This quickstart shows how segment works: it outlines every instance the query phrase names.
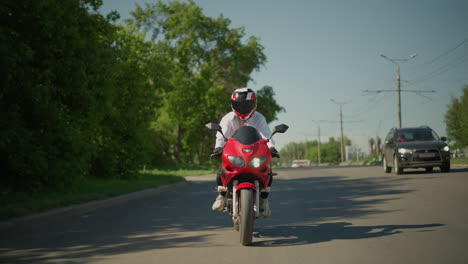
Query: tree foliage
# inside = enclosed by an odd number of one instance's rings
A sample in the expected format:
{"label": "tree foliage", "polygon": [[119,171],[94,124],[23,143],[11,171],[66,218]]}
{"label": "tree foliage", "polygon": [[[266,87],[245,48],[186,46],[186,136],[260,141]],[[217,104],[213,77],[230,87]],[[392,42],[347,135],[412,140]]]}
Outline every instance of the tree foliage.
{"label": "tree foliage", "polygon": [[158,126],[165,129],[168,141],[172,142],[169,154],[177,162],[202,162],[206,160],[214,142],[211,134],[205,132],[203,124],[213,121],[219,120],[221,116],[230,110],[229,105],[230,94],[235,88],[244,87],[250,79],[250,74],[264,63],[266,59],[263,53],[263,47],[255,37],[246,37],[243,28],[229,28],[230,20],[223,17],[213,18],[205,16],[202,11],[193,1],[184,2],[174,1],[167,4],[160,2],[153,4],[145,4],[144,8],[138,5],[136,9],[132,14],[133,18],[126,21],[129,27],[134,27],[150,36],[170,67],[170,71],[166,85],[163,91],[162,107],[158,110],[159,116],[157,120]]}
{"label": "tree foliage", "polygon": [[2,67],[5,71],[0,98],[2,127],[0,147],[2,168],[6,170],[2,179],[8,186],[33,188],[37,186],[51,184],[64,185],[72,180],[87,175],[93,156],[97,149],[95,142],[99,139],[98,124],[104,120],[112,104],[99,104],[112,101],[110,72],[113,68],[112,53],[108,40],[101,37],[112,33],[113,29],[109,22],[95,12],[99,1],[65,1],[46,0],[42,1],[3,1],[0,9],[2,19],[1,34],[1,49]]}
{"label": "tree foliage", "polygon": [[448,106],[448,109],[445,115],[446,130],[450,141],[454,143],[455,147],[462,148],[468,147],[468,84],[463,89],[463,95],[458,99],[453,97],[451,102]]}
{"label": "tree foliage", "polygon": [[[220,16],[216,18],[207,17],[193,1],[147,4],[143,7],[137,6],[132,18],[123,25],[114,24],[119,14],[112,12],[105,17],[97,11],[102,4],[102,0],[78,0],[60,1],[56,0],[26,1],[5,0],[0,3],[0,64],[3,75],[0,93],[0,164],[3,169],[0,179],[2,188],[32,190],[44,187],[63,188],[86,177],[129,178],[145,165],[156,166],[174,161],[200,163],[207,162],[214,141],[213,134],[205,132],[204,123],[217,120],[229,110],[229,94],[236,88],[245,86],[251,79],[251,74],[267,61],[258,38],[246,36],[243,28],[231,28],[229,19]],[[267,102],[271,109],[265,109],[270,121],[275,119],[277,113],[284,110],[275,101],[272,87],[259,90],[259,99]]]}
{"label": "tree foliage", "polygon": [[[302,160],[307,159],[312,161],[312,164],[318,164],[318,141],[308,141],[304,142],[291,142],[285,145],[280,151],[282,165],[287,167],[291,166],[293,160]],[[320,151],[321,163],[337,163],[341,161],[341,154],[340,149],[341,143],[339,139],[338,140],[332,137],[325,143],[321,142],[320,147]],[[345,145],[351,145],[351,140],[345,137]]]}
{"label": "tree foliage", "polygon": [[264,115],[267,121],[267,123],[277,120],[277,115],[281,112],[285,112],[285,109],[279,105],[276,101],[274,97],[275,93],[272,87],[270,86],[264,86],[264,87],[256,92],[257,100],[257,111],[258,111]]}

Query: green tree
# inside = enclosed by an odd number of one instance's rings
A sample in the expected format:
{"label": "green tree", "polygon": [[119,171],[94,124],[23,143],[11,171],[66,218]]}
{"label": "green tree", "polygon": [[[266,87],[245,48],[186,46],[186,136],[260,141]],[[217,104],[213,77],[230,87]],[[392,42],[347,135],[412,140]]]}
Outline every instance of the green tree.
{"label": "green tree", "polygon": [[126,21],[127,26],[134,27],[146,34],[155,42],[158,50],[165,59],[171,71],[166,75],[167,81],[162,89],[162,107],[157,110],[158,118],[157,127],[165,129],[165,134],[169,136],[168,140],[171,144],[170,152],[174,160],[178,162],[200,162],[209,152],[212,146],[211,134],[206,133],[203,124],[218,119],[229,110],[229,96],[234,87],[244,87],[251,78],[250,74],[264,63],[266,59],[263,53],[263,48],[255,37],[246,37],[243,28],[229,28],[230,20],[223,17],[213,18],[205,16],[200,8],[192,1],[185,2],[173,1],[167,4],[160,2],[152,4],[145,4],[144,8],[138,5],[132,14],[133,18]]}
{"label": "green tree", "polygon": [[281,158],[280,160],[283,166],[291,166],[293,160],[300,159],[298,160],[306,159],[307,155],[307,143],[303,142],[290,142],[287,144],[282,148],[281,147],[280,154]]}
{"label": "green tree", "polygon": [[468,85],[465,85],[462,96],[458,99],[456,98],[452,98],[451,104],[448,105],[448,109],[445,115],[446,130],[450,141],[454,142],[455,147],[462,148],[468,147]]}
{"label": "green tree", "polygon": [[158,93],[162,77],[165,73],[166,69],[158,53],[154,51],[153,42],[144,40],[144,35],[134,29],[117,26],[114,34],[108,36],[112,42],[114,63],[112,73],[107,77],[113,81],[112,98],[108,103],[109,108],[105,117],[100,124],[100,140],[96,142],[99,148],[93,163],[92,174],[101,177],[123,178],[130,177],[145,164],[149,163],[154,156],[154,149],[158,147],[161,142],[151,128],[151,124],[155,119],[155,110],[160,100]]}
{"label": "green tree", "polygon": [[264,115],[267,121],[267,123],[277,120],[277,115],[282,112],[285,112],[285,109],[279,105],[276,101],[274,97],[275,93],[272,87],[270,86],[264,86],[264,87],[256,92],[257,100],[257,111],[258,111]]}
{"label": "green tree", "polygon": [[328,142],[324,144],[321,144],[321,162],[325,163],[329,163],[340,162],[341,160],[341,153],[340,148],[341,144],[340,141],[335,140],[335,138],[331,137],[330,137]]}
{"label": "green tree", "polygon": [[[290,142],[283,147],[280,151],[282,166],[291,166],[293,160],[297,160],[308,159],[312,161],[312,164],[318,164],[318,141],[308,141],[306,142]],[[338,140],[332,137],[330,137],[328,142],[324,143],[322,141],[320,148],[321,163],[336,163],[341,161],[341,154],[340,149],[341,143],[339,139]],[[351,145],[351,140],[345,137],[345,145]]]}
{"label": "green tree", "polygon": [[113,28],[106,18],[96,13],[101,1],[84,0],[60,1],[54,0],[32,1],[20,1],[6,0],[1,3],[0,9],[2,21],[0,28],[0,39],[1,65],[4,70],[0,100],[1,130],[0,135],[0,161],[3,169],[2,178],[2,185],[17,189],[36,189],[42,186],[64,186],[72,180],[87,176],[96,147],[94,143],[99,137],[95,132],[99,122],[104,118],[106,103],[111,96],[111,82],[106,78],[113,65],[112,52],[108,42],[102,37],[112,32]]}
{"label": "green tree", "polygon": [[4,171],[0,179],[3,187],[12,189],[33,190],[44,187],[61,188],[85,177],[129,177],[137,170],[162,142],[151,142],[151,138],[158,138],[150,128],[151,123],[155,118],[155,110],[158,100],[158,88],[163,86],[166,69],[164,61],[154,50],[153,43],[145,40],[143,35],[131,28],[126,29],[112,24],[119,15],[112,13],[105,17],[97,12],[102,0],[80,0],[60,1],[56,0],[26,1],[5,0],[0,3],[0,13],[2,21],[0,28],[0,63],[4,72],[0,94],[0,120],[2,128],[0,132],[0,163]]}

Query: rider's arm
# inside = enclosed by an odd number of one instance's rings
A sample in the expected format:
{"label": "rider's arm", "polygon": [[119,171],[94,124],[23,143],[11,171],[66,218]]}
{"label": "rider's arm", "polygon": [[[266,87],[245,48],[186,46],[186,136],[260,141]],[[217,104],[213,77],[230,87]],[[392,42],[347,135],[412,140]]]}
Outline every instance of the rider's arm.
{"label": "rider's arm", "polygon": [[[271,130],[266,121],[266,119],[261,113],[257,112],[256,111],[255,116],[257,123],[257,128],[262,137],[266,139],[270,138],[272,133]],[[269,143],[268,141],[268,147],[271,148],[271,147],[275,147],[275,143],[273,139],[270,139]]]}
{"label": "rider's arm", "polygon": [[[233,130],[232,117],[231,113],[226,114],[221,120],[219,124],[221,127],[222,131],[227,138],[231,137],[233,133]],[[216,139],[215,148],[219,147],[223,148],[226,142],[225,143],[224,137],[220,134],[222,133],[217,132],[216,135]]]}

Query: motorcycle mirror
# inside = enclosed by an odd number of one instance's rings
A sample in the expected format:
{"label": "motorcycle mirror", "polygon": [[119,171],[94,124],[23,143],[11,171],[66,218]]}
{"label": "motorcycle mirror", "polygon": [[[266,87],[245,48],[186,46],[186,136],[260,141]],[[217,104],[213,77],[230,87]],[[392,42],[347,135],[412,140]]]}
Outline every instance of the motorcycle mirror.
{"label": "motorcycle mirror", "polygon": [[290,127],[286,126],[288,125],[283,124],[276,126],[275,126],[273,130],[272,134],[269,139],[271,139],[272,138],[274,134],[279,133],[285,133],[288,129]]}
{"label": "motorcycle mirror", "polygon": [[273,133],[285,133],[288,129],[289,127],[288,126],[284,124],[280,124],[280,125],[274,127],[274,129]]}
{"label": "motorcycle mirror", "polygon": [[220,133],[223,137],[226,142],[227,140],[227,139],[224,135],[222,131],[222,129],[220,125],[216,123],[211,122],[211,123],[206,124],[205,126],[212,131],[216,131]]}
{"label": "motorcycle mirror", "polygon": [[206,124],[205,126],[212,131],[221,131],[221,128],[219,124],[211,122],[211,123]]}

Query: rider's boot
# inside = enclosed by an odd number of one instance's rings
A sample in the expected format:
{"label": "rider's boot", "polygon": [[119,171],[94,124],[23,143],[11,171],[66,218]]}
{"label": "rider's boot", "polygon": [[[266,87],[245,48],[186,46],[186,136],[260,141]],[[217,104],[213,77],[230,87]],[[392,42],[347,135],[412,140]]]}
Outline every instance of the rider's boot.
{"label": "rider's boot", "polygon": [[269,205],[269,201],[266,197],[266,199],[262,199],[261,197],[260,202],[260,212],[263,217],[269,217],[271,214],[271,210]]}
{"label": "rider's boot", "polygon": [[224,210],[226,202],[226,198],[225,197],[227,189],[223,186],[218,186],[218,196],[217,196],[215,201],[212,206],[212,210],[215,211],[220,211]]}
{"label": "rider's boot", "polygon": [[270,189],[272,188],[268,187],[261,190],[260,207],[260,212],[263,217],[269,217],[271,214],[271,210],[269,204],[268,195],[270,191]]}

